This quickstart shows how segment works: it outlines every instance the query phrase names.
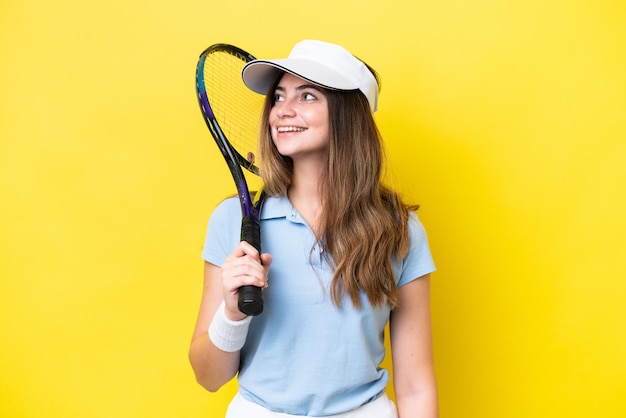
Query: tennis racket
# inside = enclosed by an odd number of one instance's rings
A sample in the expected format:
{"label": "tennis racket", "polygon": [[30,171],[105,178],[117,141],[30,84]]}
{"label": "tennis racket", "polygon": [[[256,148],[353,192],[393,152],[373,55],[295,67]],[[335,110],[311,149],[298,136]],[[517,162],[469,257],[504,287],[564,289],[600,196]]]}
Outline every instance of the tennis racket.
{"label": "tennis racket", "polygon": [[[246,241],[261,252],[259,213],[263,198],[262,191],[257,192],[253,201],[242,168],[258,176],[258,161],[255,161],[258,144],[260,118],[264,97],[248,89],[242,81],[241,72],[244,65],[255,58],[244,50],[228,44],[215,44],[203,51],[199,58],[196,71],[196,89],[200,108],[205,121],[227,164],[237,188],[242,212],[241,240]],[[239,289],[238,306],[241,312],[252,316],[260,314],[263,309],[263,302],[261,288],[253,286],[244,286]]]}

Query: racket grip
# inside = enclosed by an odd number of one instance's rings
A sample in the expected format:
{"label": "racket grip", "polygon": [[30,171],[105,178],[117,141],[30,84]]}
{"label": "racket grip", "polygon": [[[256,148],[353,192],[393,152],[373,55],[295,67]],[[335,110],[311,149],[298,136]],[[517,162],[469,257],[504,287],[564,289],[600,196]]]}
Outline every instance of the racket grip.
{"label": "racket grip", "polygon": [[[261,314],[263,310],[262,288],[249,285],[247,286],[242,286],[239,290],[238,308],[243,313],[250,316],[255,316]],[[260,225],[258,220],[251,216],[244,216],[242,220],[241,235],[241,240],[247,242],[261,253]]]}

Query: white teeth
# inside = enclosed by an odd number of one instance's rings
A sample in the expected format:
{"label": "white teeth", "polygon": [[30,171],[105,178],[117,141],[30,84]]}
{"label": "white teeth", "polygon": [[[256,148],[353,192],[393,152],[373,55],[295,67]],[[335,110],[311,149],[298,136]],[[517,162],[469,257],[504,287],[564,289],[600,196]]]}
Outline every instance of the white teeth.
{"label": "white teeth", "polygon": [[301,132],[306,130],[306,128],[298,127],[293,127],[289,126],[291,127],[278,127],[277,130],[279,133],[290,132]]}

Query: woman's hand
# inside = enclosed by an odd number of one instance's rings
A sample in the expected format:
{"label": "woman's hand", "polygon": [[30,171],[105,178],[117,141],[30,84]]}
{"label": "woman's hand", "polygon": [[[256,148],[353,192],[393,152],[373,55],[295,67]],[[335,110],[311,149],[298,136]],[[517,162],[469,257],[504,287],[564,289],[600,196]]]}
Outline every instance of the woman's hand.
{"label": "woman's hand", "polygon": [[243,319],[247,316],[238,310],[238,298],[239,288],[243,286],[250,285],[264,289],[268,287],[268,281],[267,277],[272,258],[270,254],[260,254],[253,246],[243,240],[225,260],[221,268],[222,274],[222,279],[223,295],[225,303],[225,313],[227,318],[234,321]]}

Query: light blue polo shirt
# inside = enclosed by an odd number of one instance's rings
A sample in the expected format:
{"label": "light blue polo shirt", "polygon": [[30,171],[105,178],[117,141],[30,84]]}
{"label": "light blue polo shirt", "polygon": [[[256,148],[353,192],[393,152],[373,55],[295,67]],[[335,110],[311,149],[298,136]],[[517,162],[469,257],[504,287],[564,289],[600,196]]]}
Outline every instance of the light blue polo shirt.
{"label": "light blue polo shirt", "polygon": [[[241,360],[238,378],[240,392],[243,397],[273,411],[302,416],[324,416],[342,413],[354,409],[381,396],[389,380],[388,371],[379,367],[385,355],[383,332],[390,315],[389,305],[373,308],[362,293],[360,309],[355,310],[348,296],[344,298],[341,308],[334,306],[328,291],[333,272],[326,262],[312,231],[286,197],[266,199],[261,214],[262,252],[272,253],[273,259],[269,273],[269,287],[263,292],[264,310],[262,314],[253,318],[245,345],[241,351]],[[207,262],[220,266],[239,241],[241,214],[239,202],[235,197],[221,203],[211,215],[202,256]],[[411,248],[408,256],[394,267],[396,282],[400,286],[435,270],[424,229],[416,215],[412,214],[409,221]]]}

